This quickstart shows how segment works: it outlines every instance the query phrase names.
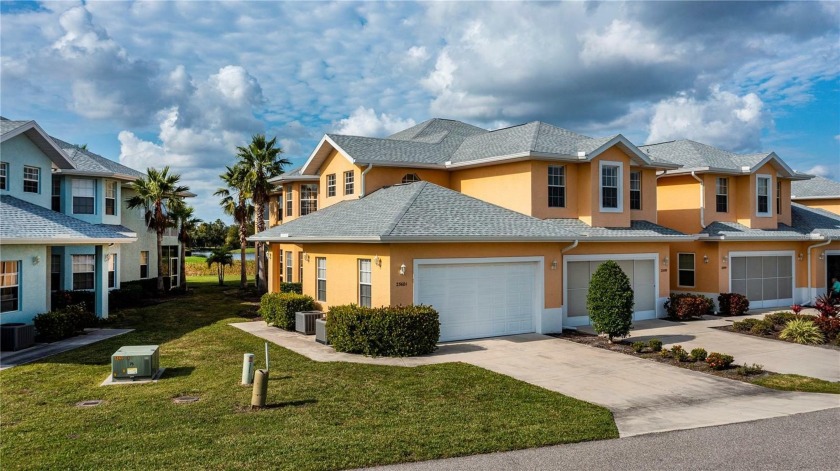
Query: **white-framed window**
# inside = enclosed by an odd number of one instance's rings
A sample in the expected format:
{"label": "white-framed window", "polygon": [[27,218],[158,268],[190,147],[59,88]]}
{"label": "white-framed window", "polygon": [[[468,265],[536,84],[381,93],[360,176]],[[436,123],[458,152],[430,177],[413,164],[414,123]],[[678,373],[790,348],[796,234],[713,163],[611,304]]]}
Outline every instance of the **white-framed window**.
{"label": "white-framed window", "polygon": [[621,212],[623,208],[623,190],[622,186],[623,178],[622,174],[623,166],[621,162],[600,161],[599,165],[600,183],[600,210],[603,212]]}
{"label": "white-framed window", "polygon": [[62,289],[61,283],[62,263],[62,255],[58,254],[51,254],[51,271],[51,291],[57,291]]}
{"label": "white-framed window", "polygon": [[327,188],[327,197],[332,197],[336,196],[336,174],[330,174],[326,176]]}
{"label": "white-framed window", "polygon": [[117,182],[113,181],[109,181],[105,183],[105,215],[116,215],[117,207],[116,203],[117,195]]}
{"label": "white-framed window", "polygon": [[293,282],[293,252],[288,250],[285,254],[286,270],[286,278],[284,281],[289,283]]}
{"label": "white-framed window", "polygon": [[40,177],[41,169],[37,167],[25,166],[23,168],[23,191],[33,193],[40,193]]}
{"label": "white-framed window", "polygon": [[354,194],[354,173],[352,170],[344,172],[344,195],[350,195]]}
{"label": "white-framed window", "polygon": [[110,254],[108,261],[108,288],[116,288],[117,273],[116,269],[117,265],[117,254]]}
{"label": "white-framed window", "polygon": [[371,273],[371,269],[372,267],[370,259],[359,259],[359,305],[365,307],[371,307],[372,292]]}
{"label": "white-framed window", "polygon": [[144,279],[149,277],[149,251],[140,251],[140,279]]}
{"label": "white-framed window", "polygon": [[642,174],[641,171],[630,171],[630,210],[642,210],[642,182],[641,178]]}
{"label": "white-framed window", "polygon": [[782,212],[781,203],[782,185],[782,181],[778,179],[777,178],[776,193],[776,214],[781,216]]}
{"label": "white-framed window", "polygon": [[293,194],[290,186],[286,191],[285,193],[286,203],[286,216],[290,218],[293,214]]}
{"label": "white-framed window", "polygon": [[421,178],[415,173],[409,173],[411,174],[406,174],[402,177],[401,182],[402,184],[417,182],[421,181]]}
{"label": "white-framed window", "polygon": [[72,258],[73,282],[73,290],[77,290],[94,289],[95,271],[95,259],[94,255],[73,255]]}
{"label": "white-framed window", "polygon": [[20,285],[20,277],[21,261],[2,261],[0,264],[0,312],[12,312],[21,310],[20,297],[21,292]]}
{"label": "white-framed window", "polygon": [[301,250],[301,252],[298,252],[298,257],[299,275],[299,279],[298,279],[300,283],[303,283],[303,271],[304,271],[303,267],[304,261],[304,254]]}
{"label": "white-framed window", "polygon": [[91,179],[83,179],[73,178],[72,183],[73,211],[74,214],[95,214],[95,181]]}
{"label": "white-framed window", "polygon": [[280,192],[277,196],[276,201],[276,219],[279,223],[283,218],[283,209],[284,197],[282,188],[281,187]]}
{"label": "white-framed window", "polygon": [[61,177],[57,175],[52,175],[51,182],[51,208],[53,211],[60,212],[61,210]]}
{"label": "white-framed window", "polygon": [[678,253],[678,286],[689,287],[695,287],[695,253]]}
{"label": "white-framed window", "polygon": [[302,184],[300,187],[300,216],[304,216],[313,212],[317,211],[317,203],[318,185],[314,184]]}
{"label": "white-framed window", "polygon": [[720,213],[724,213],[728,212],[728,190],[729,186],[727,177],[717,177],[716,180],[716,211]]}
{"label": "white-framed window", "polygon": [[756,212],[757,216],[763,216],[765,217],[770,216],[771,212],[770,208],[770,204],[772,197],[771,177],[767,175],[756,175]]}
{"label": "white-framed window", "polygon": [[565,166],[556,166],[552,165],[548,167],[548,207],[565,207],[565,199],[566,195],[565,188]]}
{"label": "white-framed window", "polygon": [[8,190],[8,184],[9,164],[6,162],[0,162],[0,190]]}
{"label": "white-framed window", "polygon": [[322,302],[326,302],[326,292],[327,288],[326,271],[326,258],[322,257],[316,257],[316,282],[317,300]]}

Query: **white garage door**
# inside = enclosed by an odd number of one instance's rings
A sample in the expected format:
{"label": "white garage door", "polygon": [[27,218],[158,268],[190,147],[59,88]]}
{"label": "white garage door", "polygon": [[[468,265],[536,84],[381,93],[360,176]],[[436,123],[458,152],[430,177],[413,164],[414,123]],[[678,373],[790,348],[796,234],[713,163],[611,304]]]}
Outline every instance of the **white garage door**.
{"label": "white garage door", "polygon": [[793,255],[784,255],[740,256],[731,256],[731,291],[745,295],[750,302],[750,308],[789,306],[793,304]]}
{"label": "white garage door", "polygon": [[[566,323],[571,326],[587,325],[590,323],[586,304],[590,280],[592,276],[604,260],[582,260],[580,261],[568,261],[566,269]],[[615,260],[628,277],[634,292],[634,320],[652,319],[656,317],[656,277],[654,259],[637,259],[635,260]]]}
{"label": "white garage door", "polygon": [[513,263],[472,263],[420,264],[415,275],[415,296],[418,303],[430,305],[439,311],[441,326],[441,341],[468,339],[535,332],[535,321],[537,288],[536,284],[537,262],[517,262]]}

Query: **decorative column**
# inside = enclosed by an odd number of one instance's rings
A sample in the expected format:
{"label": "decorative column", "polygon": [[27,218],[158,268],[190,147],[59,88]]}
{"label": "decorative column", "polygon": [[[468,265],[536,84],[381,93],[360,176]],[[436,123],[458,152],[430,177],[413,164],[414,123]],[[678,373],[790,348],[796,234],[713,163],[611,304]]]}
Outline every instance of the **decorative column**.
{"label": "decorative column", "polygon": [[98,245],[95,248],[95,279],[94,283],[95,313],[97,317],[104,319],[108,318],[108,279],[107,275],[108,271],[107,261],[105,259],[107,252],[107,247]]}

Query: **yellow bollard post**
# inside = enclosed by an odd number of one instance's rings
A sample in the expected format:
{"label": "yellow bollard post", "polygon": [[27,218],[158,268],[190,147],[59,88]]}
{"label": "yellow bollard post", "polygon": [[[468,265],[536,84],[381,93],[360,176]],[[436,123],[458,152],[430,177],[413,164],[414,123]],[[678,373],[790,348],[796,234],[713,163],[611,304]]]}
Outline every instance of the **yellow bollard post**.
{"label": "yellow bollard post", "polygon": [[266,403],[267,390],[268,386],[269,370],[261,369],[256,371],[255,375],[251,401],[251,408],[260,408],[265,407]]}

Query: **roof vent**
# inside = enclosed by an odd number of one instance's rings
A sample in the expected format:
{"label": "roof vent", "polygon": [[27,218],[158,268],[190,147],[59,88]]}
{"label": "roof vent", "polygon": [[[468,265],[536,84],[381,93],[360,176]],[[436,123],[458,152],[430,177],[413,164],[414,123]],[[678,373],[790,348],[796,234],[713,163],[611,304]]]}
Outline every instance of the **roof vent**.
{"label": "roof vent", "polygon": [[584,151],[578,151],[577,153],[577,157],[580,158],[585,158],[586,156],[586,152]]}

